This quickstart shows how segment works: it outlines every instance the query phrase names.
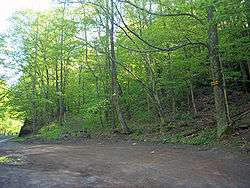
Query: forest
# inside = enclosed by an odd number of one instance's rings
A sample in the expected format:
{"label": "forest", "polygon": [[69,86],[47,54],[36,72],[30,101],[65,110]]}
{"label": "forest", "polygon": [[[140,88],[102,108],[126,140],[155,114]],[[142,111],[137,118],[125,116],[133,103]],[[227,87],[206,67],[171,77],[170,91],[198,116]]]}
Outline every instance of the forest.
{"label": "forest", "polygon": [[[138,139],[144,139],[152,137],[165,142],[173,142],[197,144],[205,144],[217,139],[241,133],[241,129],[248,132],[250,117],[250,1],[246,0],[59,0],[53,2],[53,9],[46,11],[38,11],[28,10],[15,12],[9,20],[11,26],[8,31],[0,34],[0,68],[8,68],[13,74],[7,73],[0,80],[0,132],[18,134],[20,127],[24,124],[21,130],[24,134],[32,134],[54,139],[76,132],[105,135],[132,136]],[[16,81],[11,81],[10,77],[16,77]]]}

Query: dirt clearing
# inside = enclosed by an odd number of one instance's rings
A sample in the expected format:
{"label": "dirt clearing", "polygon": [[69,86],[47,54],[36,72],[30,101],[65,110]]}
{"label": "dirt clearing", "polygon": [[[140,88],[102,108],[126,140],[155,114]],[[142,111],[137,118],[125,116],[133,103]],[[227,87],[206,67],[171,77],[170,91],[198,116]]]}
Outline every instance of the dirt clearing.
{"label": "dirt clearing", "polygon": [[106,187],[143,187],[190,188],[204,188],[208,187],[215,188],[228,187],[237,188],[250,188],[250,157],[237,155],[227,151],[222,151],[218,149],[213,149],[205,150],[198,147],[177,145],[152,145],[148,144],[144,145],[123,143],[115,144],[88,143],[80,145],[56,144],[19,144],[8,141],[0,144],[0,155],[9,156],[14,156],[23,162],[19,164],[0,164],[0,188],[63,188]]}

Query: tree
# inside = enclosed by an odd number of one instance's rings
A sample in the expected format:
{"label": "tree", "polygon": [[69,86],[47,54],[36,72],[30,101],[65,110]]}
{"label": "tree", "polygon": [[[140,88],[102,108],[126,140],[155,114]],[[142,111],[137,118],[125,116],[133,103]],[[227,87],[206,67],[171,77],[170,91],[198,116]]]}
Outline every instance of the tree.
{"label": "tree", "polygon": [[[23,11],[15,14],[12,20],[12,28],[7,37],[12,44],[11,48],[2,50],[15,68],[22,73],[20,78],[11,90],[10,101],[11,106],[25,118],[33,120],[36,131],[45,125],[55,122],[63,126],[67,123],[67,119],[75,116],[84,118],[85,123],[94,127],[111,128],[112,132],[121,131],[129,133],[134,122],[155,124],[159,124],[160,130],[183,117],[190,117],[198,119],[205,113],[214,113],[217,124],[218,137],[230,129],[230,122],[225,82],[229,90],[234,87],[240,90],[238,82],[242,83],[242,87],[248,93],[249,70],[248,65],[249,56],[248,45],[249,47],[248,4],[239,0],[234,0],[233,4],[219,1],[197,0],[188,1],[142,0],[138,1],[130,0],[72,1],[59,1],[59,5],[54,10],[42,12]],[[210,105],[201,104],[202,98],[211,97],[211,79],[215,105],[210,111],[205,111]]]}

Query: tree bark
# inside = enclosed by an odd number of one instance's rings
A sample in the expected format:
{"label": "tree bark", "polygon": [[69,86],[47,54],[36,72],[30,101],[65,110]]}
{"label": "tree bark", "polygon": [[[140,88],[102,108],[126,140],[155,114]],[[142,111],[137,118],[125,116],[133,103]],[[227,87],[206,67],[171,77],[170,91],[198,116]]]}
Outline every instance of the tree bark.
{"label": "tree bark", "polygon": [[192,103],[193,109],[195,114],[197,114],[197,110],[195,100],[194,94],[192,80],[190,83],[190,91]]}
{"label": "tree bark", "polygon": [[224,95],[223,77],[221,64],[219,56],[219,51],[218,46],[219,42],[218,40],[217,25],[214,19],[215,7],[211,4],[208,8],[208,15],[209,27],[208,36],[209,40],[208,44],[209,54],[211,65],[211,69],[213,82],[212,83],[214,95],[215,104],[215,108],[217,127],[217,136],[219,137],[221,136],[229,130],[228,118],[227,117],[226,103]]}
{"label": "tree bark", "polygon": [[59,121],[60,106],[60,101],[58,96],[59,94],[59,82],[58,67],[58,60],[56,60],[55,70],[55,74],[56,80],[55,79],[56,83],[56,86],[55,84],[56,88],[55,87],[56,91],[56,94],[57,108],[55,113],[56,119],[57,117]]}
{"label": "tree bark", "polygon": [[154,71],[152,67],[153,62],[151,57],[150,54],[147,54],[145,60],[147,69],[147,73],[149,77],[149,81],[151,84],[153,94],[152,92],[152,94],[154,98],[153,98],[155,101],[158,114],[158,117],[159,115],[161,125],[164,125],[165,123],[165,119],[163,110],[159,96],[156,86],[155,76]]}
{"label": "tree bark", "polygon": [[117,73],[116,56],[115,52],[114,35],[114,1],[112,0],[110,0],[111,4],[111,9],[110,7],[111,12],[110,17],[110,27],[111,25],[110,32],[110,37],[111,61],[111,66],[112,84],[112,101],[113,105],[115,108],[117,113],[118,119],[124,132],[125,133],[129,133],[130,131],[125,120],[124,115],[123,113],[120,105],[119,102],[120,95],[118,86]]}
{"label": "tree bark", "polygon": [[242,79],[243,87],[246,93],[248,92],[247,83],[248,82],[247,69],[245,66],[244,62],[240,62],[241,75]]}
{"label": "tree bark", "polygon": [[32,108],[33,112],[32,119],[32,130],[33,134],[35,131],[37,120],[35,119],[37,119],[36,115],[37,117],[37,111],[36,107],[37,109],[36,102],[36,89],[37,75],[37,71],[38,55],[38,31],[39,33],[38,28],[39,30],[38,25],[39,27],[38,22],[39,24],[38,19],[39,19],[37,16],[36,22],[36,26],[35,43],[35,53],[34,64],[33,73],[32,90]]}
{"label": "tree bark", "polygon": [[60,40],[60,88],[59,109],[59,122],[61,126],[63,124],[64,114],[64,105],[63,88],[63,72],[64,56],[64,52],[63,48],[64,42],[64,19],[65,13],[66,3],[64,0],[63,4],[62,17],[62,24]]}

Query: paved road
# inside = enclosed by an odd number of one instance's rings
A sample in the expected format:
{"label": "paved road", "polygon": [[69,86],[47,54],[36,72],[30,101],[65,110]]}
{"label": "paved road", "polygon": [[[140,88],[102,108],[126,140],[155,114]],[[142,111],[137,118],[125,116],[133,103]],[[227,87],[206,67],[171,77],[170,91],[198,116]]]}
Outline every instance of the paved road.
{"label": "paved road", "polygon": [[150,145],[112,144],[88,143],[80,145],[33,144],[28,145],[7,142],[0,144],[0,154],[19,157],[25,162],[21,165],[5,164],[0,165],[0,188],[85,188],[104,187],[131,188],[136,187],[155,188],[159,187],[174,188],[250,188],[250,156],[240,156],[226,151],[222,151],[217,149],[201,150],[197,147],[172,145]]}

